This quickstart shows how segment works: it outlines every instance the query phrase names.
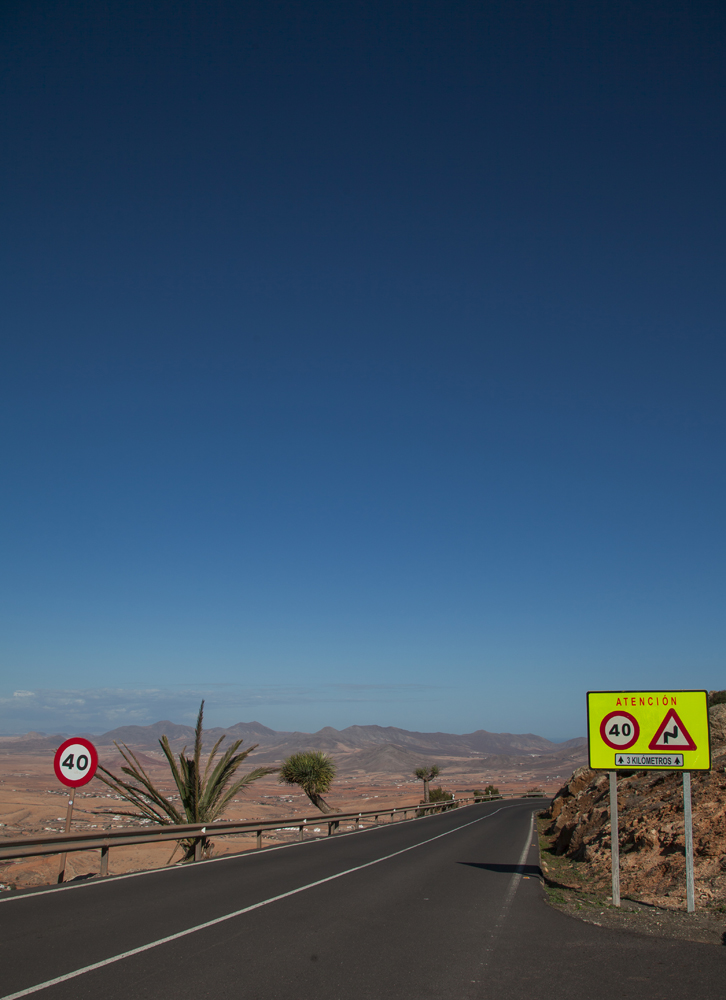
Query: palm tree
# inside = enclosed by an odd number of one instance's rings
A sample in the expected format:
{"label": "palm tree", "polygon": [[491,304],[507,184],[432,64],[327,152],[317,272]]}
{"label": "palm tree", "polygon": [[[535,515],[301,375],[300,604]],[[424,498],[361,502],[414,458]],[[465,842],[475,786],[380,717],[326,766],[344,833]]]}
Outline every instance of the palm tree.
{"label": "palm tree", "polygon": [[284,760],[279,770],[279,779],[280,783],[300,786],[314,806],[326,814],[339,811],[327,803],[322,796],[329,791],[336,773],[336,766],[333,760],[323,752],[311,750],[307,750],[292,755]]}
{"label": "palm tree", "polygon": [[[229,802],[238,792],[256,780],[277,770],[273,767],[258,767],[237,780],[233,780],[240,766],[257,745],[237,753],[243,740],[237,740],[215,761],[225,734],[214,744],[202,773],[202,741],[204,700],[202,700],[196,724],[193,757],[186,757],[184,746],[176,761],[167,737],[163,735],[159,742],[170,767],[181,800],[178,806],[159,791],[133,752],[124,744],[115,744],[127,764],[120,769],[132,779],[133,783],[118,777],[99,764],[96,776],[116,793],[135,807],[137,812],[115,810],[114,814],[149,820],[160,825],[195,823],[212,823],[221,815]],[[189,860],[194,854],[199,837],[180,841],[185,850],[185,860]],[[201,847],[206,853],[211,845],[207,838],[202,838]]]}
{"label": "palm tree", "polygon": [[439,775],[441,769],[436,765],[428,765],[420,767],[415,770],[415,777],[423,781],[424,787],[424,796],[423,800],[425,804],[430,801],[429,788],[429,782],[434,778]]}

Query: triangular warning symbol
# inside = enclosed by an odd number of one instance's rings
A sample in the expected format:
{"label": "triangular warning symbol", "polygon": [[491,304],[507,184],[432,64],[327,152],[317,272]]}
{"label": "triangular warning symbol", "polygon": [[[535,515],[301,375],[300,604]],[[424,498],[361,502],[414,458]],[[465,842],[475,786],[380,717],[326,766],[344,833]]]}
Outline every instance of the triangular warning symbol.
{"label": "triangular warning symbol", "polygon": [[649,750],[697,750],[696,745],[675,710],[671,708],[658,728],[655,735],[649,744]]}

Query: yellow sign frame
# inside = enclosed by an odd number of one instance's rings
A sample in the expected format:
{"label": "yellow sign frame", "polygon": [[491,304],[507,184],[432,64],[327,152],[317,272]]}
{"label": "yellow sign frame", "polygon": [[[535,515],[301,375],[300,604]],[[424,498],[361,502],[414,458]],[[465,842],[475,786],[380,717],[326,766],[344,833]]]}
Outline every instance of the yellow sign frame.
{"label": "yellow sign frame", "polygon": [[589,768],[612,771],[627,770],[666,770],[691,771],[711,769],[710,732],[708,713],[708,693],[704,690],[662,690],[658,691],[587,691]]}

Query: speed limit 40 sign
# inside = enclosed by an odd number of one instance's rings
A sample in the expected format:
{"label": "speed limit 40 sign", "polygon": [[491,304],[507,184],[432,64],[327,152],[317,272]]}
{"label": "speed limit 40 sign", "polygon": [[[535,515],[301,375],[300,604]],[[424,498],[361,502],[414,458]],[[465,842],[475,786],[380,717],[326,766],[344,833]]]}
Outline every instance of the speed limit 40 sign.
{"label": "speed limit 40 sign", "polygon": [[710,750],[707,694],[705,690],[662,691],[625,691],[587,692],[588,716],[589,762],[591,768],[613,770],[632,769],[710,770]]}
{"label": "speed limit 40 sign", "polygon": [[57,778],[65,785],[72,788],[79,787],[89,782],[95,774],[98,766],[98,754],[93,744],[84,738],[78,737],[73,737],[62,744],[56,752],[54,760],[54,768]]}

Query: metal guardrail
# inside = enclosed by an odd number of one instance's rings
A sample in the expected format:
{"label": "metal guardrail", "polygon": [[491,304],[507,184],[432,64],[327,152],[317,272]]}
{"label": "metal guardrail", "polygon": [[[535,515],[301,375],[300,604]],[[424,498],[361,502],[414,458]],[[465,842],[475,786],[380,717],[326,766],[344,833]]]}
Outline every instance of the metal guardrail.
{"label": "metal guardrail", "polygon": [[342,822],[354,822],[359,830],[368,818],[373,817],[373,825],[378,825],[379,817],[390,816],[393,823],[399,816],[405,821],[410,813],[419,816],[448,810],[462,805],[502,798],[502,794],[479,797],[466,797],[445,801],[383,809],[269,820],[225,821],[203,824],[168,825],[152,827],[134,827],[97,833],[85,832],[29,836],[13,840],[0,840],[0,860],[6,860],[101,849],[100,877],[107,876],[110,848],[131,845],[195,839],[195,861],[201,861],[202,838],[257,833],[256,849],[262,849],[262,832],[297,829],[302,842],[306,828],[328,825],[327,836],[332,835]]}

